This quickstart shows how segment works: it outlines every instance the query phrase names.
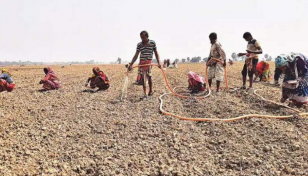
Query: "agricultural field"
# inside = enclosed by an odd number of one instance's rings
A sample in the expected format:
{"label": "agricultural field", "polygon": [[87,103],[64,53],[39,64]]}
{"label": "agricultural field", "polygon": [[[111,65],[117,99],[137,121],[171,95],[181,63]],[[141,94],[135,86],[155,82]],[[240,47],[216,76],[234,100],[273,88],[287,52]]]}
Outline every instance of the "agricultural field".
{"label": "agricultural field", "polygon": [[[108,91],[93,93],[83,91],[85,82],[91,74],[93,65],[73,65],[62,68],[58,66],[51,66],[62,82],[62,88],[56,91],[40,92],[41,87],[38,83],[44,77],[43,66],[10,67],[17,88],[11,93],[6,92],[0,93],[0,175],[8,176],[13,175],[91,175],[95,176],[104,175],[183,175],[192,175],[196,176],[213,175],[308,175],[308,118],[301,118],[292,110],[262,101],[252,91],[240,90],[230,93],[223,91],[219,94],[212,92],[211,96],[202,100],[198,100],[192,97],[185,99],[170,95],[163,97],[165,110],[184,117],[199,118],[230,118],[248,114],[287,115],[294,115],[294,118],[282,119],[250,118],[231,122],[197,122],[180,120],[174,117],[164,115],[159,112],[159,95],[168,92],[163,76],[158,68],[153,68],[154,96],[144,101],[139,100],[143,93],[142,86],[133,85],[136,78],[137,68],[129,74],[128,91],[124,101],[119,101],[125,77],[125,65],[98,65],[109,77],[111,85]],[[180,64],[178,69],[167,69],[166,74],[172,88],[178,87],[177,92],[187,95],[187,72],[192,71],[205,75],[205,64]],[[279,88],[267,83],[255,83],[255,87],[264,98],[278,102],[281,94]],[[241,70],[243,63],[237,63],[227,67],[229,87],[238,87],[242,85]],[[308,107],[301,107],[299,111],[308,112]],[[271,62],[271,71],[274,72],[274,64]]]}

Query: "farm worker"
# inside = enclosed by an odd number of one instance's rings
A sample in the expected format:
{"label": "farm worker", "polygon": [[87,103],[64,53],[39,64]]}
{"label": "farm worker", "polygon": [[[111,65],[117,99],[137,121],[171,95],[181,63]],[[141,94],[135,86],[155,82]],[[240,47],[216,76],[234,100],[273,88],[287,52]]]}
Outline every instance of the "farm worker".
{"label": "farm worker", "polygon": [[46,67],[48,68],[44,68],[43,70],[45,74],[45,75],[44,79],[39,82],[39,84],[43,84],[43,91],[52,90],[61,88],[60,83],[60,81],[56,75],[50,67]]}
{"label": "farm worker", "polygon": [[229,66],[232,66],[234,63],[235,62],[231,59],[229,59]]}
{"label": "farm worker", "polygon": [[170,65],[170,59],[167,59],[167,67],[171,66]]}
{"label": "farm worker", "polygon": [[[217,92],[219,92],[220,82],[224,80],[224,71],[223,67],[227,66],[226,65],[226,57],[225,52],[222,48],[222,46],[217,40],[217,34],[215,33],[211,33],[209,36],[210,41],[212,45],[211,46],[208,64],[208,75],[209,87],[211,87],[212,83],[212,79],[216,78]],[[221,61],[213,60],[215,59],[219,59]]]}
{"label": "farm worker", "polygon": [[173,67],[175,68],[179,68],[178,67],[176,59],[173,63]]}
{"label": "farm worker", "polygon": [[282,96],[281,101],[282,103],[289,99],[295,104],[299,106],[307,103],[308,101],[308,62],[307,58],[304,56],[305,55],[292,53],[290,56],[282,55],[278,56],[275,60],[275,67],[281,70],[285,75],[283,80],[282,91]]}
{"label": "farm worker", "polygon": [[246,89],[246,79],[248,73],[249,79],[249,84],[250,82],[249,88],[252,88],[253,82],[253,74],[255,73],[257,62],[258,64],[258,54],[262,54],[262,49],[258,41],[252,37],[251,33],[247,32],[245,33],[244,33],[243,37],[248,43],[246,53],[239,53],[238,55],[239,57],[242,56],[246,55],[247,57],[244,64],[242,72],[243,80],[243,84],[242,88],[245,89]]}
{"label": "farm worker", "polygon": [[265,61],[262,61],[258,63],[256,67],[255,76],[255,81],[258,78],[260,78],[260,82],[261,81],[265,82],[269,80],[270,76],[270,67],[269,63]]}
{"label": "farm worker", "polygon": [[188,82],[189,84],[188,89],[192,91],[192,93],[196,93],[200,91],[205,91],[206,83],[206,82],[205,78],[204,78],[196,73],[191,71],[189,71],[188,76]]}
{"label": "farm worker", "polygon": [[[147,31],[141,31],[140,36],[142,41],[137,45],[137,50],[133,58],[131,63],[129,65],[128,70],[130,71],[132,68],[132,66],[137,59],[140,52],[140,60],[139,65],[151,64],[152,63],[153,55],[153,51],[155,54],[155,56],[157,60],[158,66],[160,69],[161,67],[160,62],[160,58],[158,53],[156,44],[154,40],[149,40],[149,35]],[[143,85],[144,95],[142,99],[146,99],[148,95],[149,96],[152,96],[154,92],[153,90],[152,75],[152,66],[143,66],[145,67],[141,67],[141,73],[143,80],[144,84]],[[147,78],[149,83],[149,91],[147,95],[146,89],[145,78]]]}
{"label": "farm worker", "polygon": [[167,68],[167,60],[165,59],[163,63],[163,68]]}
{"label": "farm worker", "polygon": [[109,87],[110,86],[108,77],[106,76],[104,72],[99,69],[98,67],[94,67],[92,70],[93,74],[89,77],[85,85],[85,86],[89,86],[88,85],[90,81],[90,87],[93,89],[97,87],[99,88],[98,91],[103,90],[107,90]]}
{"label": "farm worker", "polygon": [[11,75],[9,71],[7,70],[9,69],[2,69],[0,76],[0,92],[5,91],[11,92],[14,88],[15,86],[15,84],[12,78],[11,79]]}

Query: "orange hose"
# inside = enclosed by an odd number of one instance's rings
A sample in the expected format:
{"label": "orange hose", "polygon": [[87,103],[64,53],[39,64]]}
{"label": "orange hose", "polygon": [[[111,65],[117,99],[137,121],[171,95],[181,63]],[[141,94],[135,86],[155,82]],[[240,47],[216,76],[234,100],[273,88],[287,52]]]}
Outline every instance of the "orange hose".
{"label": "orange hose", "polygon": [[[183,98],[190,98],[190,96],[186,96],[178,94],[175,92],[174,92],[169,83],[165,73],[163,69],[160,69],[162,72],[166,85],[169,90],[173,95]],[[211,92],[211,91],[208,87],[208,83],[207,74],[206,77],[206,88],[208,88],[209,92],[207,95],[200,97],[195,97],[198,99],[203,99],[209,96]],[[158,66],[158,64],[146,64],[142,65],[136,65],[131,68],[134,68],[138,67],[151,66]],[[127,75],[128,77],[128,73],[127,71]]]}
{"label": "orange hose", "polygon": [[[218,118],[192,118],[184,117],[168,112],[163,109],[163,102],[162,98],[166,95],[171,94],[169,93],[164,93],[166,94],[162,94],[159,98],[160,102],[160,106],[159,108],[162,114],[163,114],[175,117],[181,120],[194,121],[204,121],[213,122],[218,121],[229,122],[243,119],[248,118],[254,117],[265,118],[281,119],[285,119],[295,117],[292,115],[280,116],[266,115],[256,114],[252,114],[240,116],[233,118],[220,119]],[[302,117],[308,116],[308,113],[299,113],[299,116]]]}
{"label": "orange hose", "polygon": [[[266,118],[283,119],[295,117],[293,115],[281,116],[264,115],[258,114],[253,114],[245,115],[233,118],[224,119],[212,118],[192,118],[184,117],[168,112],[163,109],[163,102],[162,97],[166,96],[164,95],[172,94],[179,97],[184,98],[190,98],[190,96],[186,96],[178,94],[173,90],[169,84],[169,83],[165,74],[164,70],[160,68],[163,74],[166,85],[171,93],[167,93],[160,95],[159,99],[160,101],[160,106],[159,108],[161,113],[167,115],[175,117],[181,120],[196,121],[210,121],[208,122],[219,121],[228,122],[242,119],[246,118],[255,117]],[[257,94],[255,89],[254,94],[258,96],[262,99],[262,100],[288,108],[297,112],[298,112],[300,117],[303,117],[308,116],[308,113],[302,113],[298,110],[282,104],[279,104],[273,101],[269,100],[267,100],[261,96]],[[206,65],[206,72],[205,76],[206,82],[206,87],[207,87],[209,91],[208,95],[201,97],[194,97],[197,99],[203,99],[209,96],[211,92],[211,91],[208,87],[208,72],[207,67],[208,69],[208,62]],[[158,64],[146,64],[144,65],[137,65],[132,67],[132,68],[148,66],[158,66]],[[227,91],[229,91],[229,89],[227,79],[226,69],[224,66],[226,87]],[[212,59],[216,60],[220,62],[220,60],[218,59]],[[125,89],[125,85],[124,84],[123,91]],[[128,71],[126,75],[128,78]],[[123,83],[126,84],[128,83]]]}
{"label": "orange hose", "polygon": [[[160,69],[162,72],[164,79],[166,83],[166,85],[168,88],[170,92],[176,96],[183,98],[190,98],[190,96],[186,96],[178,94],[175,92],[174,92],[169,83],[165,73],[163,69]],[[211,92],[211,89],[209,88],[208,77],[208,66],[209,62],[207,62],[206,67],[206,72],[205,76],[206,84],[206,89],[210,90],[208,91],[210,92],[206,95],[201,97],[194,97],[197,99],[203,99],[209,96],[210,96]],[[226,67],[224,67],[224,72],[226,87],[227,91],[229,91],[228,83],[227,80]],[[153,66],[158,66],[158,64],[146,64],[142,65],[136,65],[131,68],[134,68],[138,67]],[[221,60],[213,58],[209,61],[214,60],[221,62]],[[128,77],[128,73],[127,71],[127,75]]]}
{"label": "orange hose", "polygon": [[298,110],[283,104],[275,102],[275,101],[265,99],[265,98],[257,94],[257,90],[258,91],[261,89],[256,89],[255,91],[254,89],[254,94],[260,98],[261,100],[266,101],[272,104],[274,104],[285,107],[286,108],[287,108],[299,113],[303,113],[302,112]]}

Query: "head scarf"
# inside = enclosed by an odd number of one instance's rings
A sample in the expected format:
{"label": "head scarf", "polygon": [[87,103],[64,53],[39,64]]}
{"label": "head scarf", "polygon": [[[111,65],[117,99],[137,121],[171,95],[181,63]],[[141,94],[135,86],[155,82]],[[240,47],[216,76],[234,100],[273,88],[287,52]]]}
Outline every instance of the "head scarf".
{"label": "head scarf", "polygon": [[296,53],[291,52],[288,56],[287,54],[287,61],[289,62],[293,62],[298,54]]}
{"label": "head scarf", "polygon": [[9,73],[8,69],[4,69],[6,68],[2,69],[2,71],[1,72],[6,74],[10,76],[11,76],[10,71]]}
{"label": "head scarf", "polygon": [[295,55],[294,54],[294,58],[299,58],[305,61],[307,61],[307,60],[306,56],[300,53],[299,53]]}
{"label": "head scarf", "polygon": [[94,75],[98,75],[101,70],[100,71],[99,67],[94,67],[92,70]]}
{"label": "head scarf", "polygon": [[206,83],[205,78],[204,78],[196,73],[195,72],[189,71],[188,76],[189,79],[194,79],[194,80],[203,84],[205,84]]}
{"label": "head scarf", "polygon": [[44,68],[44,73],[46,69],[47,71],[45,78],[47,77],[49,80],[54,80],[58,79],[56,75],[50,67],[46,67],[48,68]]}
{"label": "head scarf", "polygon": [[294,53],[292,53],[289,55],[282,54],[276,57],[275,62],[275,66],[276,68],[286,66],[288,65],[288,62],[293,62],[295,60],[295,56],[296,54]]}

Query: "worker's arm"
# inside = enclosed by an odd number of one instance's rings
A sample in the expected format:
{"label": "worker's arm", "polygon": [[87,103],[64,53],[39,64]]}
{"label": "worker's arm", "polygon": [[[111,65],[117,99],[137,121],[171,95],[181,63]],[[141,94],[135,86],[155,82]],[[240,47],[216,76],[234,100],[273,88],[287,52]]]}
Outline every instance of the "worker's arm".
{"label": "worker's arm", "polygon": [[238,55],[236,56],[240,57],[246,55],[248,53],[238,53]]}
{"label": "worker's arm", "polygon": [[256,48],[259,50],[257,51],[253,51],[247,50],[247,53],[254,54],[262,54],[263,52],[261,47]]}
{"label": "worker's arm", "polygon": [[85,86],[87,87],[89,82],[90,82],[91,78],[90,76],[86,82]]}
{"label": "worker's arm", "polygon": [[39,84],[42,84],[49,80],[50,76],[49,74],[46,74],[43,80],[40,81]]}
{"label": "worker's arm", "polygon": [[130,71],[132,68],[132,66],[137,59],[139,55],[139,51],[137,50],[130,64],[129,65],[128,70]]}
{"label": "worker's arm", "polygon": [[157,49],[154,49],[155,56],[157,60],[158,66],[160,68],[161,68],[160,61],[160,57],[158,53]]}
{"label": "worker's arm", "polygon": [[218,43],[216,47],[220,55],[221,59],[223,63],[222,63],[225,68],[226,65],[226,56],[225,52],[222,48],[220,44],[219,46]]}

